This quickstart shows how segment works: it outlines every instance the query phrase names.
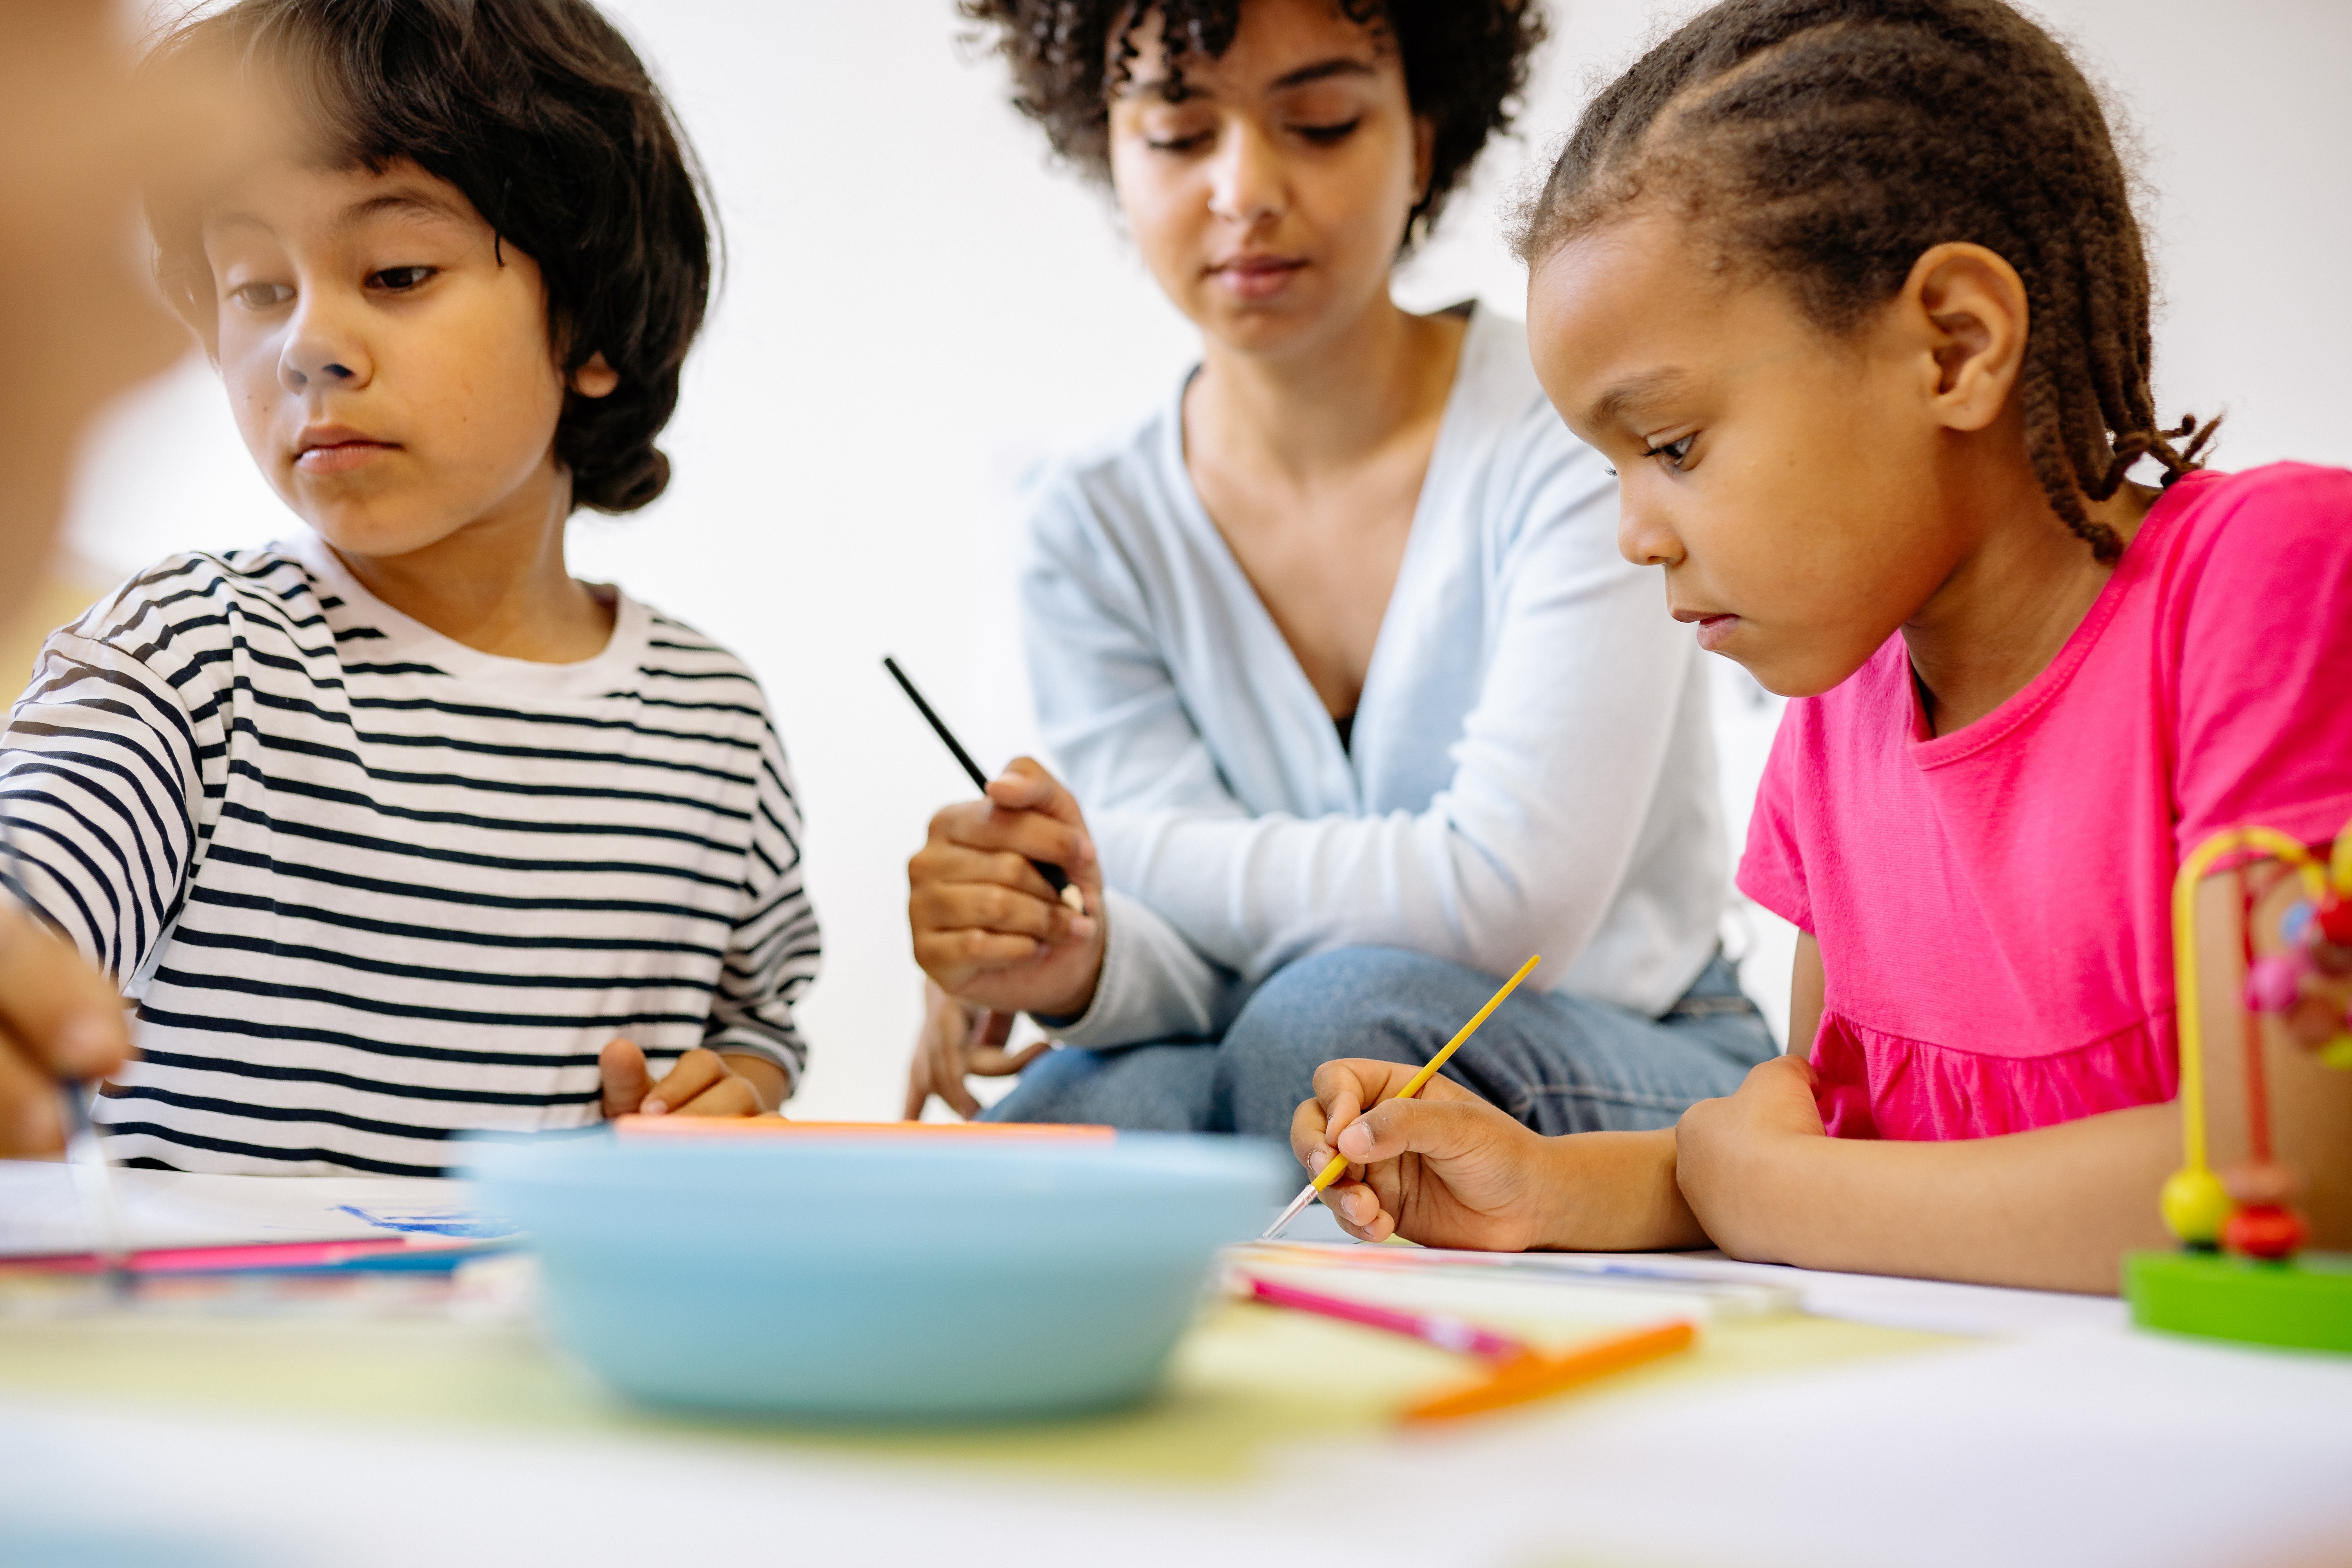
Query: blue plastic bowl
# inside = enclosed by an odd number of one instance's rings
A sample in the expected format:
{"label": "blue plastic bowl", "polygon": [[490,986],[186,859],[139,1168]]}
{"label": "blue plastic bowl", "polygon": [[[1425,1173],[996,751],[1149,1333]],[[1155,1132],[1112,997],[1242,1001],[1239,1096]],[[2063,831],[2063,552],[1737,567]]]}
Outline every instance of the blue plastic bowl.
{"label": "blue plastic bowl", "polygon": [[1145,1396],[1193,1310],[1216,1249],[1262,1228],[1292,1173],[1274,1150],[1249,1141],[1129,1133],[1108,1144],[925,1143],[908,1140],[710,1142],[587,1141],[479,1152],[477,1172],[486,1209],[522,1224],[542,1260],[549,1316],[559,1342],[624,1394],[650,1405],[732,1413],[881,1420],[1027,1415],[1108,1407]]}

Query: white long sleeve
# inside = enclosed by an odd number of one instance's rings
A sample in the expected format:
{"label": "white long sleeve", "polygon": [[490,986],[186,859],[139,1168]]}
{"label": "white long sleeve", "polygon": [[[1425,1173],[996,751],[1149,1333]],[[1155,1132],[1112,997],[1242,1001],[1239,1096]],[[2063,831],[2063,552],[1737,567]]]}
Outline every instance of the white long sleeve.
{"label": "white long sleeve", "polygon": [[1061,472],[1037,497],[1024,595],[1031,668],[1045,742],[1085,805],[1114,889],[1105,978],[1087,1016],[1056,1031],[1076,1044],[1109,1045],[1219,1030],[1265,975],[1306,954],[1355,943],[1402,946],[1499,973],[1542,952],[1536,982],[1657,1014],[1679,997],[1711,953],[1727,869],[1699,652],[1665,614],[1657,580],[1615,552],[1615,488],[1597,458],[1561,427],[1537,386],[1515,323],[1476,317],[1354,724],[1350,752],[1189,486],[1172,402],[1129,444]]}

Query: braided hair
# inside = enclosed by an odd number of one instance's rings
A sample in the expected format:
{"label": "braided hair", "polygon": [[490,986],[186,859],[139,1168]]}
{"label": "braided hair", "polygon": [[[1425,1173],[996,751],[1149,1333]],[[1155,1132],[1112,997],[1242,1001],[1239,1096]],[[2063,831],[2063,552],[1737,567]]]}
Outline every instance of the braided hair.
{"label": "braided hair", "polygon": [[2155,458],[2168,484],[2197,467],[2219,421],[2159,426],[2150,387],[2150,278],[2127,182],[2093,87],[2051,36],[2000,0],[1725,0],[1682,26],[1593,100],[1517,225],[1517,250],[1531,263],[1643,197],[1666,201],[1721,247],[1725,262],[1778,276],[1817,324],[1843,334],[1895,295],[1922,253],[1941,242],[1974,242],[1999,253],[2016,269],[2027,291],[2030,326],[2019,388],[2030,460],[2053,510],[2104,563],[2116,560],[2123,543],[2084,504],[2112,497],[2139,457]]}
{"label": "braided hair", "polygon": [[[1042,125],[1055,153],[1097,181],[1109,179],[1108,104],[1130,79],[1138,54],[1133,34],[1150,15],[1159,14],[1171,57],[1164,90],[1171,99],[1181,92],[1186,61],[1221,58],[1233,43],[1247,0],[959,0],[959,9],[1013,68],[1015,108]],[[1545,35],[1544,10],[1528,0],[1332,0],[1335,13],[1375,34],[1397,50],[1413,114],[1430,119],[1433,131],[1429,187],[1409,215],[1405,237],[1423,236],[1492,133],[1507,130],[1526,83],[1530,54]]]}

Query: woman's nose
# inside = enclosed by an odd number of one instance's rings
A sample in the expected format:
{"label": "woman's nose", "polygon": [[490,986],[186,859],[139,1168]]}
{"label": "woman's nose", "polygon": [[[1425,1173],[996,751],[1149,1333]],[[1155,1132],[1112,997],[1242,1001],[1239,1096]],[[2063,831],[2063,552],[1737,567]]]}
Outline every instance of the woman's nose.
{"label": "woman's nose", "polygon": [[1285,184],[1278,153],[1255,127],[1245,123],[1237,126],[1224,138],[1212,170],[1211,212],[1220,219],[1247,227],[1280,213],[1285,204]]}

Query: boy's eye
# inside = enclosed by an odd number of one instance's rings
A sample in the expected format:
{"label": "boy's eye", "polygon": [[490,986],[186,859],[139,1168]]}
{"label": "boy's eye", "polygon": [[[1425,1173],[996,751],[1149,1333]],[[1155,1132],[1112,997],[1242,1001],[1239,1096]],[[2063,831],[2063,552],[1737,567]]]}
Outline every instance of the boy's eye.
{"label": "boy's eye", "polygon": [[242,285],[229,290],[229,298],[248,310],[268,310],[291,299],[293,290],[283,283],[256,282]]}
{"label": "boy's eye", "polygon": [[1315,125],[1296,125],[1292,127],[1295,132],[1315,145],[1333,145],[1344,140],[1360,125],[1362,117],[1360,115],[1344,121]]}
{"label": "boy's eye", "polygon": [[1696,437],[1695,433],[1674,441],[1644,449],[1642,455],[1646,458],[1664,458],[1669,466],[1680,469]]}
{"label": "boy's eye", "polygon": [[378,270],[369,280],[377,287],[394,292],[414,289],[427,279],[437,269],[425,266],[404,266]]}

